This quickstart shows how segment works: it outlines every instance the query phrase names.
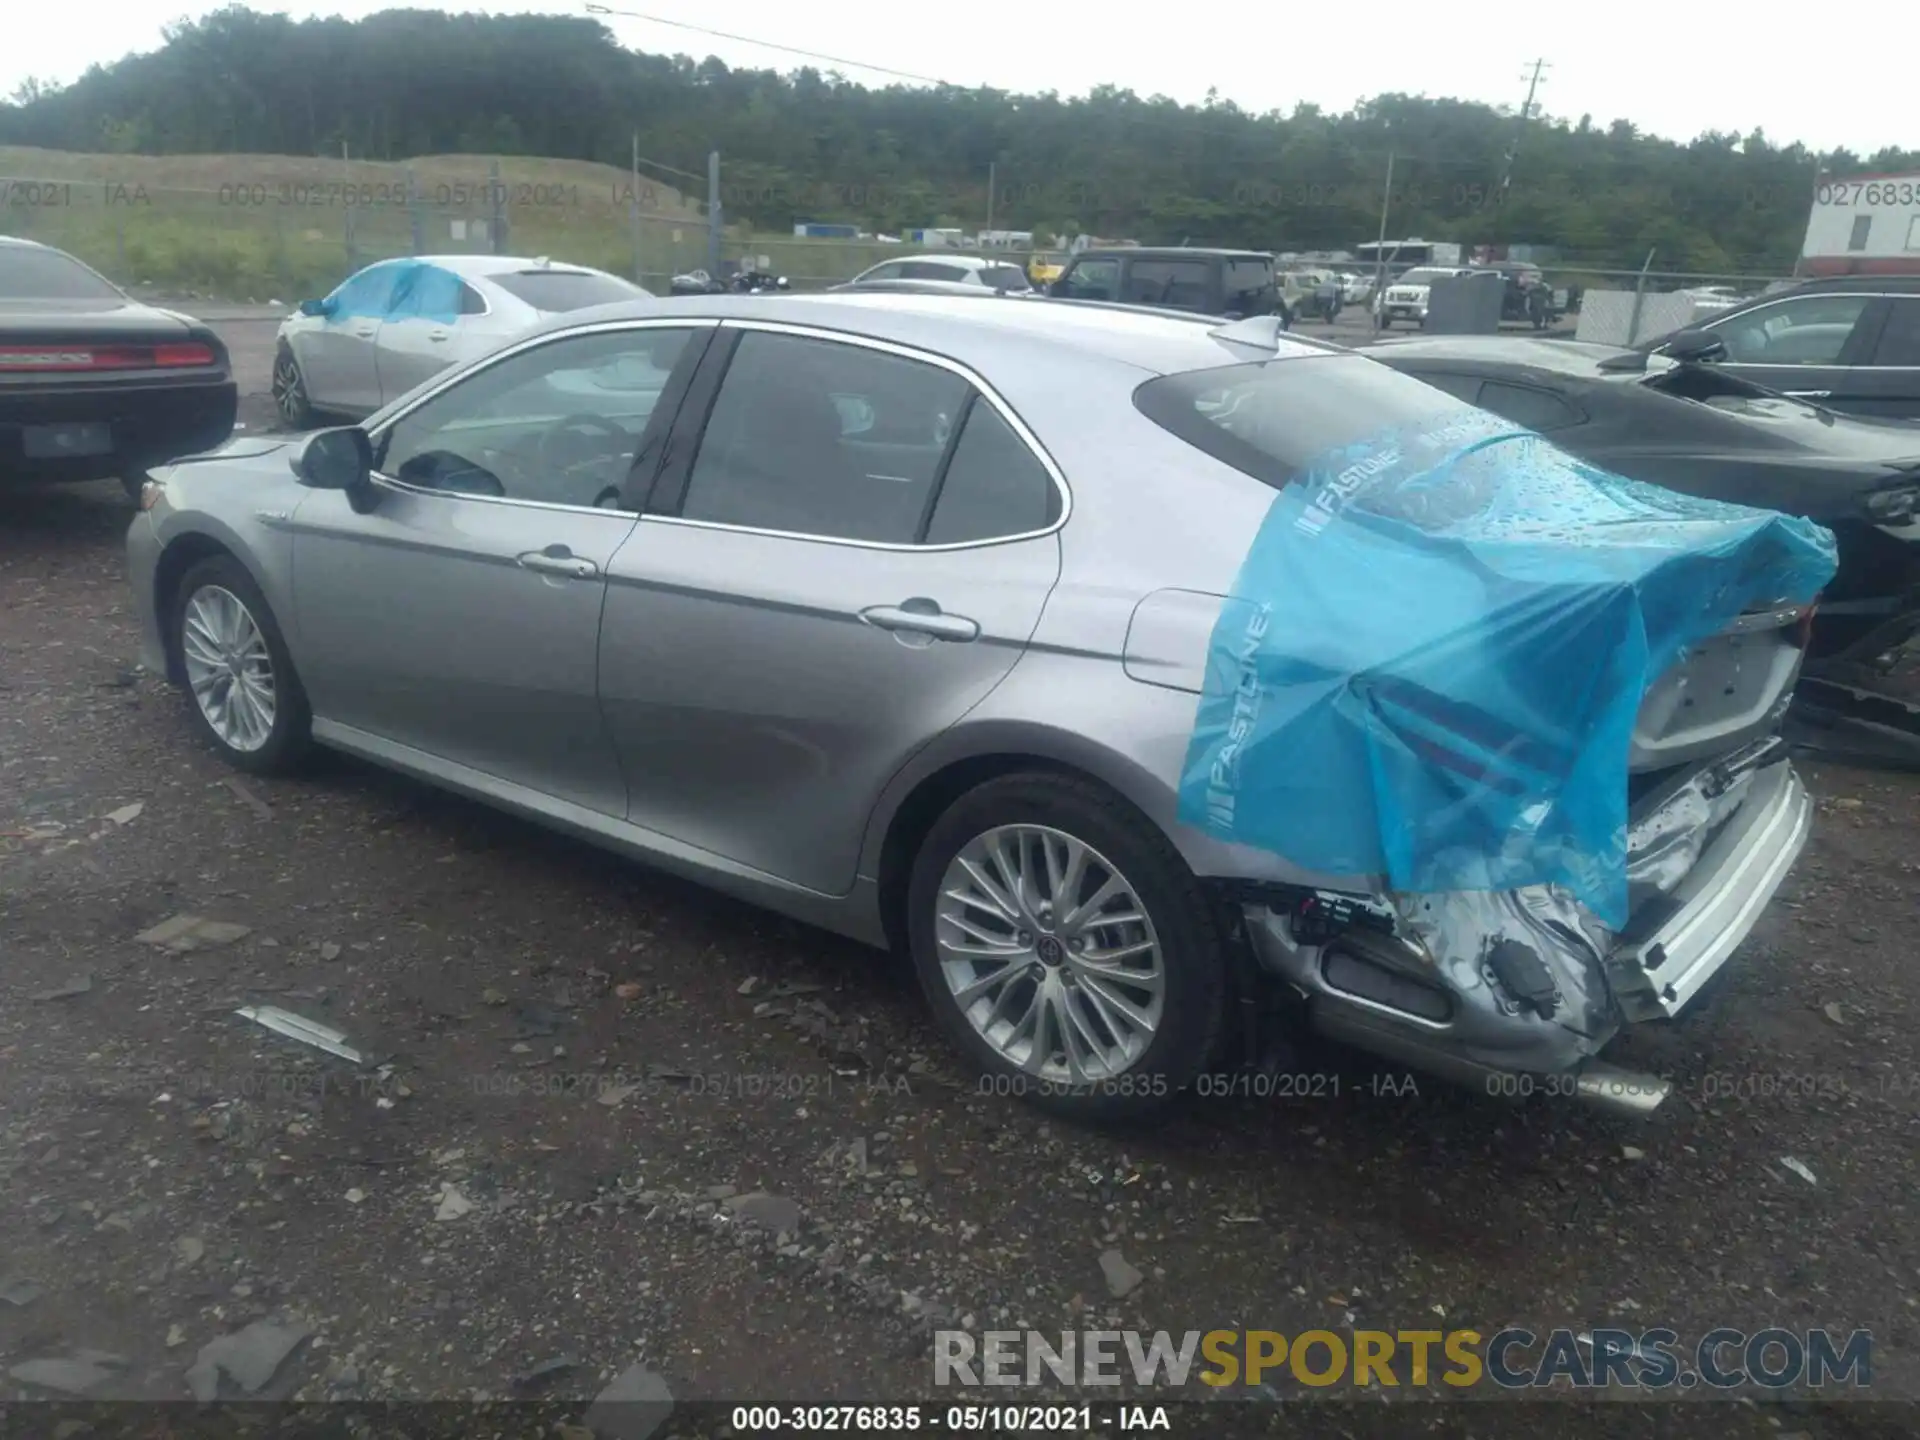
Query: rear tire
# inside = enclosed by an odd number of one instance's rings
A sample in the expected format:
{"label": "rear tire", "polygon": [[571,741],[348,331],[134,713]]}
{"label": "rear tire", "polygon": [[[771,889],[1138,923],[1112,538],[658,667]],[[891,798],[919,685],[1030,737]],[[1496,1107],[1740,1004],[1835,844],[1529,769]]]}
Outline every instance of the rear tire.
{"label": "rear tire", "polygon": [[1227,955],[1217,914],[1199,883],[1165,836],[1127,803],[1091,782],[1044,773],[1024,773],[989,781],[961,797],[935,823],[920,847],[909,879],[908,938],[916,972],[940,1029],[980,1072],[980,1091],[1015,1095],[1064,1118],[1091,1123],[1142,1122],[1162,1116],[1218,1054],[1228,989]]}
{"label": "rear tire", "polygon": [[271,383],[272,395],[278,417],[289,430],[298,431],[313,428],[320,423],[305,386],[303,374],[289,345],[282,340],[277,347]]}
{"label": "rear tire", "polygon": [[311,753],[311,710],[280,629],[263,594],[243,566],[229,555],[216,555],[196,563],[183,576],[170,605],[168,637],[185,673],[190,711],[199,730],[229,764],[254,774],[282,774],[297,770]]}

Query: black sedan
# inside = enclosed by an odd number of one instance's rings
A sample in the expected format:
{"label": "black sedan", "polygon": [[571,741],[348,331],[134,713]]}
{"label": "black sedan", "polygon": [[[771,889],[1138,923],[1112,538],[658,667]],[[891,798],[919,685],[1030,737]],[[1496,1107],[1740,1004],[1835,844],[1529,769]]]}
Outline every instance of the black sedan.
{"label": "black sedan", "polygon": [[[1703,319],[1677,335],[1708,333],[1725,345],[1724,369],[1741,378],[1851,414],[1920,419],[1920,275],[1842,276],[1816,280],[1752,299]],[[1677,337],[1672,335],[1641,343],[1637,349],[1661,354]]]}
{"label": "black sedan", "polygon": [[1564,450],[1613,472],[1675,491],[1806,516],[1834,530],[1840,549],[1840,571],[1824,602],[1815,653],[1845,648],[1909,603],[1920,578],[1920,424],[1843,415],[1760,387],[1722,369],[1710,347],[1693,346],[1697,358],[1679,359],[1601,345],[1516,337],[1412,337],[1369,345],[1367,355],[1546,437]]}
{"label": "black sedan", "polygon": [[0,236],[0,482],[120,479],[136,497],[147,468],[212,448],[231,435],[238,393],[225,346],[208,327],[189,317],[140,303],[71,255],[36,242]]}

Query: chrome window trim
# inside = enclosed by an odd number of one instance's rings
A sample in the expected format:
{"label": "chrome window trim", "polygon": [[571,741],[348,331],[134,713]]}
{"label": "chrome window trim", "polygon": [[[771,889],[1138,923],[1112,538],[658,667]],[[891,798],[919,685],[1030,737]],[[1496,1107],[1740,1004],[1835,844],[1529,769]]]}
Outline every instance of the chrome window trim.
{"label": "chrome window trim", "polygon": [[[642,317],[604,321],[526,337],[489,356],[471,369],[459,367],[401,409],[367,432],[376,450],[388,431],[413,412],[467,378],[479,374],[526,351],[565,340],[626,330],[716,328],[721,322],[715,318],[683,316],[677,317]],[[633,521],[639,518],[634,512],[512,498],[474,495],[416,486],[377,470],[370,472],[374,482],[397,492],[452,501],[467,501],[552,512],[600,515]]]}
{"label": "chrome window trim", "polygon": [[904,344],[850,332],[795,323],[729,317],[718,322],[723,329],[763,332],[851,345],[946,370],[968,384],[993,407],[1051,478],[1061,499],[1061,514],[1053,523],[1039,529],[983,539],[937,545],[872,541],[650,514],[641,516],[642,523],[665,524],[862,549],[908,553],[929,553],[973,550],[1037,539],[1059,533],[1072,515],[1073,497],[1063,471],[1005,399],[976,372],[961,362]]}

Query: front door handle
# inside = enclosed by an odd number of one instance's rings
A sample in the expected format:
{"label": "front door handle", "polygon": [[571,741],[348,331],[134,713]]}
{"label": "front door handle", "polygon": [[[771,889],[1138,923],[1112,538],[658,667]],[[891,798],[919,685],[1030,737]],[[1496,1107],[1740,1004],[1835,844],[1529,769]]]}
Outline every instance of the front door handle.
{"label": "front door handle", "polygon": [[525,552],[517,556],[517,563],[524,568],[545,574],[584,579],[593,578],[599,574],[599,568],[593,561],[572,555],[567,546],[555,544],[542,550]]}
{"label": "front door handle", "polygon": [[980,626],[972,619],[942,612],[935,602],[917,597],[901,604],[868,607],[860,612],[861,620],[878,628],[899,633],[918,634],[956,642],[968,642],[979,638]]}
{"label": "front door handle", "polygon": [[445,342],[449,337],[449,331],[442,329],[437,329],[430,332],[428,337],[431,342]]}
{"label": "front door handle", "polygon": [[360,338],[368,338],[373,336],[376,332],[377,327],[372,326],[362,328],[356,327],[354,334]]}

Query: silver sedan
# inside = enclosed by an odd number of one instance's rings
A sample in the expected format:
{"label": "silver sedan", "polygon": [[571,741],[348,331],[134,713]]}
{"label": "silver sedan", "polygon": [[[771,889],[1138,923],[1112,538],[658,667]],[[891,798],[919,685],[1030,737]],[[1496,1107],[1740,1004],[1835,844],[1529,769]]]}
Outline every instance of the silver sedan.
{"label": "silver sedan", "polygon": [[463,254],[406,257],[378,262],[351,275],[323,299],[305,301],[279,327],[271,390],[282,423],[294,430],[310,429],[331,416],[358,419],[451,367],[481,355],[554,315],[650,295],[645,289],[608,272],[536,258]]}
{"label": "silver sedan", "polygon": [[1714,643],[1686,663],[1719,668],[1678,704],[1672,682],[1650,697],[1635,742],[1635,918],[1629,942],[1542,893],[1407,897],[1364,875],[1319,875],[1182,821],[1179,798],[1214,626],[1304,422],[1383,424],[1453,402],[1365,357],[1278,333],[1271,321],[1220,322],[1095,304],[849,293],[665,300],[567,315],[348,427],[300,439],[248,438],[157,475],[128,536],[146,662],[181,686],[203,739],[242,770],[282,772],[321,744],[462,792],[797,918],[910,955],[938,1022],[992,1086],[1079,1116],[1139,1114],[1208,1079],[1256,994],[1291,997],[1322,1031],[1480,1088],[1526,1076],[1628,1111],[1651,1108],[1665,1087],[1606,1067],[1596,1054],[1619,1030],[1684,1006],[1752,925],[1804,843],[1808,801],[1771,735],[1800,658],[1793,613],[1742,621],[1738,695]]}

